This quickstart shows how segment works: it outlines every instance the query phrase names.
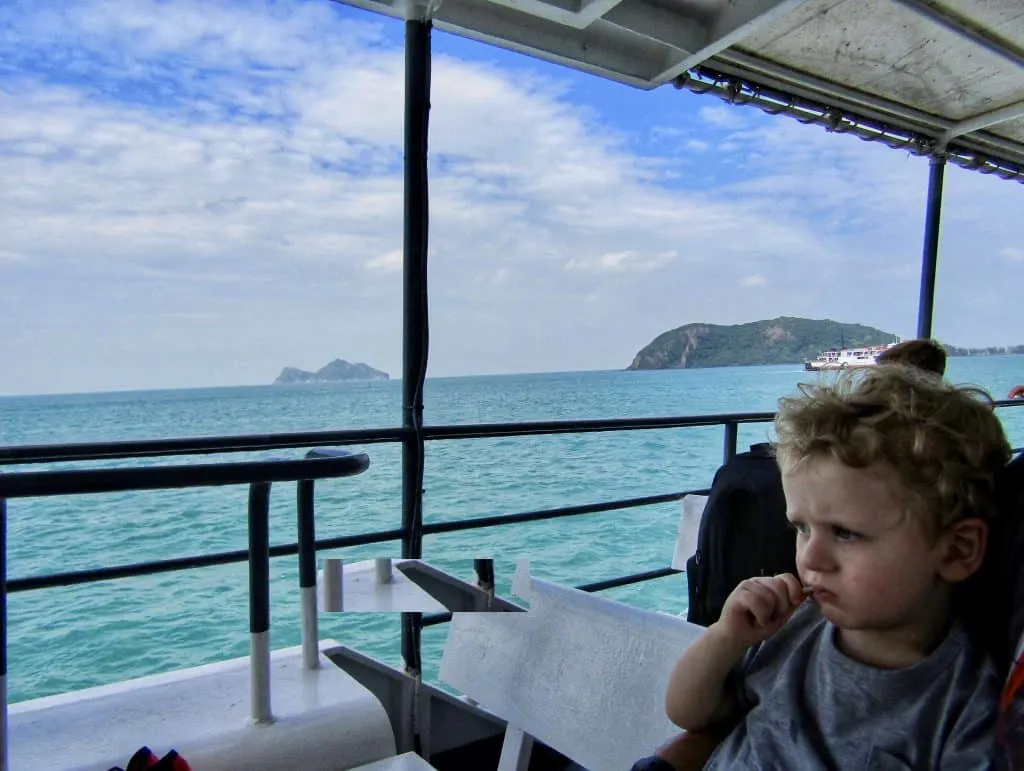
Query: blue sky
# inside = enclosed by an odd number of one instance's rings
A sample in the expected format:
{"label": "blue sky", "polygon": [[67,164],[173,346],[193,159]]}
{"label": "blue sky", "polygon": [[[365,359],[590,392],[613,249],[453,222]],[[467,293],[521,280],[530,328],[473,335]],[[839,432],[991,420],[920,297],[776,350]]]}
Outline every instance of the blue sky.
{"label": "blue sky", "polygon": [[[4,3],[0,16],[0,394],[268,383],[284,365],[315,369],[336,357],[364,361],[398,376],[401,356],[402,24],[334,3],[119,0],[115,2]],[[911,337],[915,326],[927,161],[668,87],[647,93],[435,31],[431,140],[431,376],[618,368],[663,330],[689,322],[734,323],[788,314],[865,323]],[[1017,317],[1024,251],[1013,235],[1024,204],[1024,186],[950,168],[934,334],[959,345],[1024,344]]]}

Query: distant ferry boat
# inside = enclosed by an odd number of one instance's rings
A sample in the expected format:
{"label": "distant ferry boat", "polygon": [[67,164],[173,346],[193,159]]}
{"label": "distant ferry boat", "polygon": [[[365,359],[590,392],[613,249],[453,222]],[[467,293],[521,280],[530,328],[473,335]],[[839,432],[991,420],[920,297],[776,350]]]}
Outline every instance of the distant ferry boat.
{"label": "distant ferry boat", "polygon": [[898,344],[898,339],[892,343],[879,345],[850,348],[830,349],[820,353],[816,359],[803,362],[805,371],[838,370],[852,368],[873,366],[877,364],[877,357],[882,353]]}

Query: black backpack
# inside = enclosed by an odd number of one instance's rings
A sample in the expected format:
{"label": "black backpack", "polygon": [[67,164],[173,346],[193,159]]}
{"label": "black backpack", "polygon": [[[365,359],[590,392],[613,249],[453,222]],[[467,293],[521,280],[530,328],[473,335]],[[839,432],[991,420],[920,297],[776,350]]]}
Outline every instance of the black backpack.
{"label": "black backpack", "polygon": [[1018,644],[1024,636],[1024,454],[1020,454],[1007,465],[998,479],[996,489],[999,514],[990,527],[987,552],[982,568],[959,588],[960,612],[967,620],[968,628],[978,635],[982,644],[989,650],[1002,674],[1008,673]]}
{"label": "black backpack", "polygon": [[707,627],[719,619],[725,600],[740,582],[750,577],[774,575],[785,572],[795,573],[795,533],[789,528],[780,472],[770,443],[751,445],[749,452],[739,453],[717,470],[699,526],[696,552],[686,563],[689,601],[687,621]]}

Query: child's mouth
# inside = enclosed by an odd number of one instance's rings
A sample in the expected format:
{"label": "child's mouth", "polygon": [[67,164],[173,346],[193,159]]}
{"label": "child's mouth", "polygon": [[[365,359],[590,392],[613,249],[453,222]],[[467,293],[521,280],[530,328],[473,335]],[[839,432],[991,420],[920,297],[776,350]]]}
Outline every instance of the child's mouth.
{"label": "child's mouth", "polygon": [[805,586],[802,590],[804,597],[818,601],[828,601],[835,598],[835,594],[832,592],[816,586]]}

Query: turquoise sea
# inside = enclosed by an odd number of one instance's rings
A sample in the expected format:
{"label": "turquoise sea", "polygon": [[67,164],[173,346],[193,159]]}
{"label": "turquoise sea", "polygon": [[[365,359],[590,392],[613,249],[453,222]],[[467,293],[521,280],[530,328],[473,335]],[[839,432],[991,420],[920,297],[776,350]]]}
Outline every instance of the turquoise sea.
{"label": "turquoise sea", "polygon": [[[247,567],[243,564],[10,595],[9,600],[9,694],[12,702],[248,654]],[[433,522],[679,491],[707,486],[723,455],[721,427],[572,435],[428,442],[423,519]],[[400,424],[400,381],[278,387],[251,387],[0,398],[0,446],[13,445],[384,427]],[[737,411],[770,411],[797,383],[818,377],[793,365],[649,372],[597,372],[427,379],[424,417],[429,424],[692,415]],[[8,532],[8,578],[246,547],[246,488],[240,487],[10,501]],[[672,556],[681,504],[672,504],[425,537],[424,558],[471,580],[473,557],[494,557],[499,592],[507,593],[516,560],[529,557],[534,574],[573,585],[668,565]],[[368,445],[372,468],[357,478],[320,483],[317,494],[317,535],[328,537],[401,526],[400,448],[395,445]],[[322,615],[320,632],[390,663],[400,665],[399,616],[387,614]],[[299,644],[297,561],[284,557],[272,561],[272,645],[282,647]],[[948,379],[982,385],[998,399],[1024,378],[1024,357],[951,358]],[[607,597],[672,613],[686,613],[686,576],[678,575],[605,592]],[[294,485],[276,485],[272,499],[272,543],[295,541]],[[434,679],[447,627],[439,625],[423,632],[425,678]],[[1024,409],[999,410],[1014,447],[1024,446]],[[346,560],[400,555],[398,542],[339,551]],[[184,463],[228,457],[210,456],[78,464],[93,466]],[[740,426],[740,447],[771,437],[769,424]],[[243,458],[302,456],[298,450],[246,454]]]}

